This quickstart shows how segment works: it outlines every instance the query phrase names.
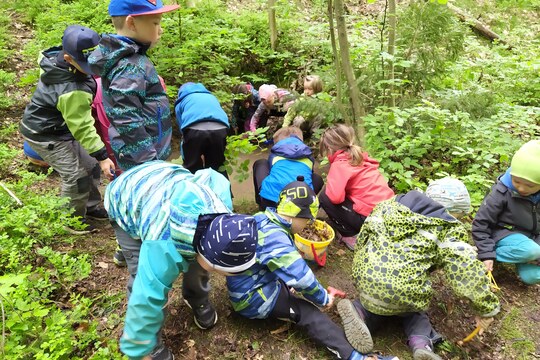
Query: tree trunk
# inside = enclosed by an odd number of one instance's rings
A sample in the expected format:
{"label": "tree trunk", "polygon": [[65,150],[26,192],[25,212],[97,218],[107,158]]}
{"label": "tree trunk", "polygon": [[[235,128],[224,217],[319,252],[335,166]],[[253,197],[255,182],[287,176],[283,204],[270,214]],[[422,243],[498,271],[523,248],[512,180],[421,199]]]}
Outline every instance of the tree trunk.
{"label": "tree trunk", "polygon": [[388,79],[390,81],[388,105],[395,108],[394,79],[395,78],[394,71],[394,60],[395,50],[396,28],[397,24],[396,9],[396,0],[388,0],[388,23],[389,27],[388,32],[388,54],[391,56],[390,61]]}
{"label": "tree trunk", "polygon": [[338,109],[343,117],[346,123],[351,123],[351,120],[347,111],[344,110],[342,99],[342,74],[339,56],[336,41],[334,24],[333,9],[333,0],[328,0],[328,7],[327,11],[329,26],[331,43],[333,54],[333,60],[335,68],[336,78],[336,105]]}
{"label": "tree trunk", "polygon": [[277,28],[276,24],[275,7],[276,0],[268,0],[268,16],[269,22],[270,38],[271,48],[274,52],[276,50],[277,40]]}
{"label": "tree trunk", "polygon": [[360,95],[354,74],[350,59],[349,46],[346,29],[342,0],[335,0],[335,12],[339,46],[342,68],[346,78],[348,86],[350,99],[353,111],[353,119],[352,124],[356,129],[357,138],[361,146],[364,146],[365,130],[363,119],[365,112],[360,100]]}

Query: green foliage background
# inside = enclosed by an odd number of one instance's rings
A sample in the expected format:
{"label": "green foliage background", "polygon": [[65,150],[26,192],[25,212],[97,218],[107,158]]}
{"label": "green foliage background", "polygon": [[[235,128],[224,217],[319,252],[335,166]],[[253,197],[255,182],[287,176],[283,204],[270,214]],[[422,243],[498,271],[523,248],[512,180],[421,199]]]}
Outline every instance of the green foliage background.
{"label": "green foliage background", "polygon": [[[512,45],[493,44],[473,33],[467,25],[459,22],[447,7],[438,3],[412,0],[399,2],[396,53],[391,57],[386,51],[386,25],[380,1],[371,1],[360,15],[357,2],[347,2],[347,21],[352,62],[366,112],[365,120],[367,151],[381,162],[381,168],[397,193],[425,187],[431,179],[452,175],[465,181],[476,207],[498,176],[508,167],[513,153],[521,144],[540,135],[540,0],[490,1],[457,0],[454,4],[470,11],[473,18],[480,18]],[[8,334],[1,354],[4,358],[31,359],[112,359],[121,358],[112,332],[120,322],[113,310],[121,300],[108,294],[93,300],[77,294],[75,286],[91,272],[91,259],[86,255],[64,249],[75,240],[66,235],[62,227],[72,223],[64,203],[52,192],[41,189],[46,177],[24,171],[19,151],[8,141],[16,135],[16,125],[1,122],[0,136],[0,180],[20,197],[24,205],[20,206],[0,189],[0,298],[7,314],[2,323]],[[326,19],[326,1],[320,0],[310,2],[278,0],[276,8],[279,32],[278,51],[270,51],[265,1],[235,1],[201,0],[193,10],[182,5],[181,10],[164,16],[162,42],[149,53],[160,74],[165,78],[172,102],[179,86],[186,81],[201,81],[216,94],[226,109],[230,108],[232,84],[249,80],[257,86],[267,82],[287,87],[309,72],[319,74],[325,83],[324,101],[313,107],[324,105],[328,124],[343,119],[336,104],[342,103],[345,111],[350,113],[347,88],[341,88],[342,98],[337,98],[337,83]],[[0,4],[0,111],[21,113],[23,104],[18,104],[13,94],[33,86],[38,79],[37,57],[40,50],[59,44],[65,26],[76,23],[88,26],[101,33],[114,32],[107,14],[107,1],[20,0]],[[253,140],[233,136],[230,141],[227,169],[250,170],[247,162],[235,163],[242,152],[250,152],[265,138],[261,130]],[[19,54],[14,54],[10,25],[15,17],[33,29],[32,39]],[[19,78],[14,65],[21,57],[34,65]],[[389,64],[395,67],[395,80],[387,80]],[[396,99],[396,108],[386,106],[389,95]],[[106,324],[95,320],[95,313],[108,317]]]}

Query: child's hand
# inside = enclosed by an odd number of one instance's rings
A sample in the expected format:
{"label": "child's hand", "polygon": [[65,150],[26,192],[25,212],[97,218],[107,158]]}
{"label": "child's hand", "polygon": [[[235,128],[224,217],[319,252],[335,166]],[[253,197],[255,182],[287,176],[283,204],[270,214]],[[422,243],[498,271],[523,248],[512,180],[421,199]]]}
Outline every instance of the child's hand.
{"label": "child's hand", "polygon": [[492,317],[485,318],[485,317],[476,316],[475,318],[477,327],[481,328],[480,329],[479,332],[480,336],[484,331],[488,329],[490,325],[494,320],[494,318]]}
{"label": "child's hand", "polygon": [[109,180],[113,180],[114,178],[115,170],[115,166],[113,162],[113,161],[108,158],[107,159],[100,161],[99,162],[100,167],[104,176],[108,178]]}
{"label": "child's hand", "polygon": [[494,260],[484,260],[483,262],[486,267],[487,271],[493,271]]}
{"label": "child's hand", "polygon": [[326,306],[327,309],[329,309],[333,306],[335,298],[334,294],[330,293],[328,293],[328,296],[329,300]]}

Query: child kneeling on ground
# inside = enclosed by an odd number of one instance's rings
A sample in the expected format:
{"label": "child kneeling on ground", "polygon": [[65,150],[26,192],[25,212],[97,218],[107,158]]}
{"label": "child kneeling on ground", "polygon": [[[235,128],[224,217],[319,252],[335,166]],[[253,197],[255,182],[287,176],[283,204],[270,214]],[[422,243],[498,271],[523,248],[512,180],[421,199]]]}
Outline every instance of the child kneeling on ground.
{"label": "child kneeling on ground", "polygon": [[532,140],[522,146],[515,154],[512,159],[511,166],[499,179],[483,202],[475,217],[472,227],[472,235],[478,249],[478,258],[483,261],[488,271],[492,271],[495,259],[500,262],[516,264],[516,268],[520,278],[525,283],[530,285],[540,283],[540,154],[540,140]]}
{"label": "child kneeling on ground", "polygon": [[327,214],[332,225],[339,235],[338,240],[351,250],[354,250],[357,236],[363,223],[377,203],[391,198],[395,194],[380,171],[378,161],[369,157],[356,143],[355,131],[352,127],[343,124],[339,124],[326,129],[320,140],[320,153],[327,156],[330,164],[326,181],[326,185],[319,194],[321,205]]}
{"label": "child kneeling on ground", "polygon": [[371,335],[383,322],[392,317],[402,322],[415,360],[441,360],[433,351],[435,344],[443,339],[433,328],[426,312],[433,294],[430,279],[430,269],[441,268],[449,285],[458,296],[468,298],[477,314],[476,321],[482,332],[486,329],[500,309],[499,301],[490,289],[490,282],[482,263],[476,259],[476,254],[472,246],[467,243],[468,234],[461,222],[454,217],[467,213],[471,205],[466,187],[457,179],[446,178],[433,182],[428,188],[425,195],[417,191],[411,191],[403,195],[399,195],[378,204],[366,219],[359,235],[353,262],[352,275],[360,298],[354,301],[342,300],[337,307],[343,322],[347,337],[353,346],[363,352],[370,352],[373,346]]}
{"label": "child kneeling on ground", "polygon": [[268,207],[276,207],[281,192],[286,185],[302,176],[305,182],[317,193],[320,191],[324,183],[321,176],[313,172],[314,160],[310,147],[303,143],[303,138],[302,131],[295,126],[279,129],[273,136],[274,144],[271,149],[268,159],[259,159],[253,165],[253,176],[255,192],[255,201],[259,206],[259,210],[263,211]]}
{"label": "child kneeling on ground", "polygon": [[[194,242],[198,253],[198,260],[202,267],[209,271],[216,270],[228,276],[227,285],[233,308],[244,317],[255,319],[271,318],[291,321],[306,331],[309,337],[317,343],[326,347],[340,359],[360,360],[367,359],[398,360],[393,356],[364,355],[355,350],[345,337],[344,331],[316,306],[331,308],[334,298],[320,283],[297,251],[293,243],[292,234],[300,232],[309,222],[314,220],[318,209],[318,200],[316,194],[305,182],[296,181],[287,185],[282,191],[277,209],[270,209],[252,216],[239,215],[207,216],[200,217]],[[242,246],[236,245],[232,239],[243,238]],[[293,291],[302,295],[305,299],[293,295]],[[210,249],[205,243],[212,244]]]}

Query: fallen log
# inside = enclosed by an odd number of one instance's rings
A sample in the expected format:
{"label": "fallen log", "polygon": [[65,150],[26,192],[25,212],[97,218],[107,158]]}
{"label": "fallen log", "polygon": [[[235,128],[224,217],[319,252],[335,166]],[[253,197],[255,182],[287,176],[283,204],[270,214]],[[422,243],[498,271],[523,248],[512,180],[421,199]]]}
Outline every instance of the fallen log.
{"label": "fallen log", "polygon": [[495,41],[496,40],[500,43],[506,45],[508,49],[512,49],[514,47],[503,39],[496,33],[480,21],[467,14],[461,9],[449,3],[447,3],[448,8],[457,15],[460,20],[461,21],[466,23],[474,30],[491,41]]}

